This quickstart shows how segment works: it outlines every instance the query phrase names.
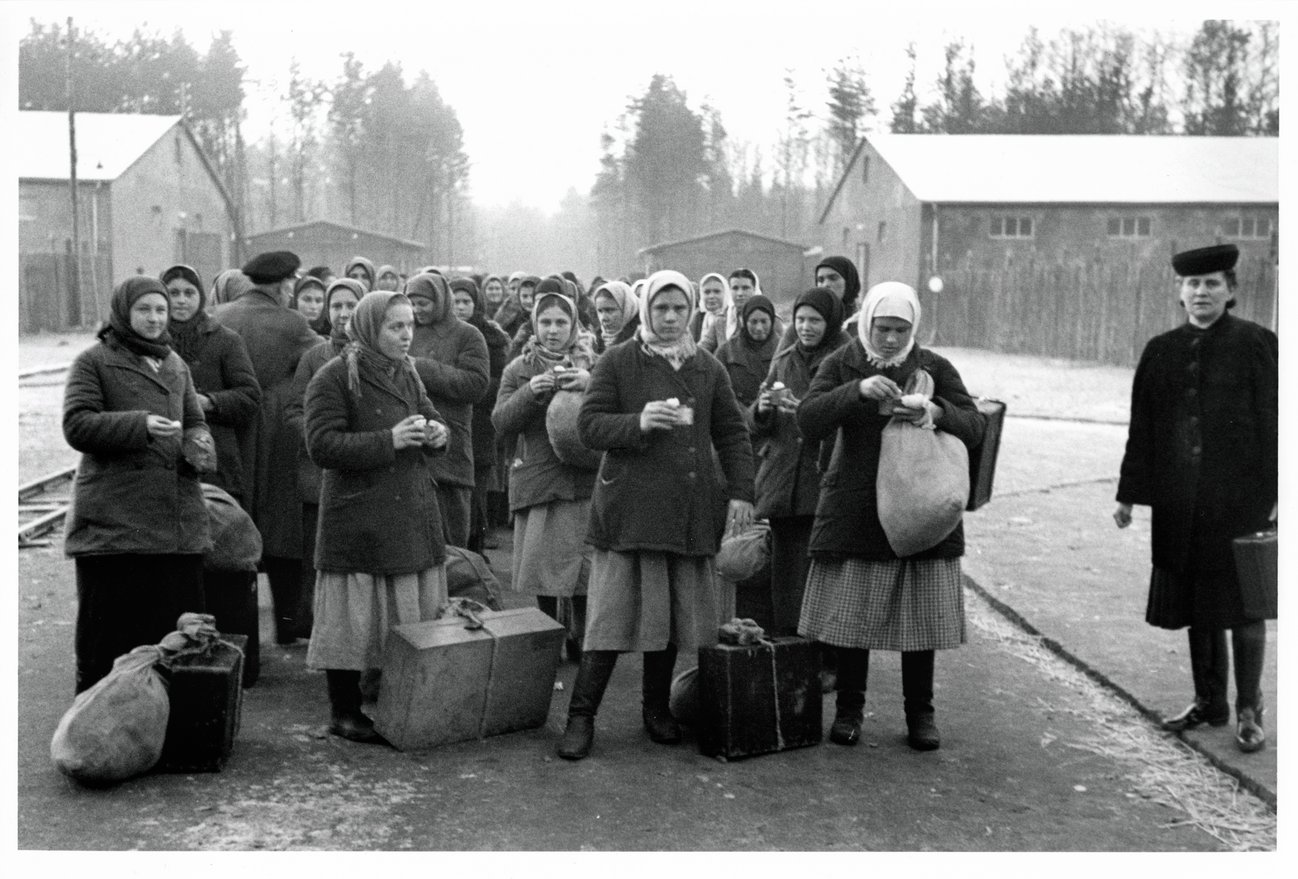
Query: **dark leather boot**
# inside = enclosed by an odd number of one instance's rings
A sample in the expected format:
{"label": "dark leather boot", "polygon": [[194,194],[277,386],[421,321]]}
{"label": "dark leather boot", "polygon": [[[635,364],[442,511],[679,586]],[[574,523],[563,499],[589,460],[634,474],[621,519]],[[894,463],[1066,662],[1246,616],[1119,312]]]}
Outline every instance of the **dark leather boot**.
{"label": "dark leather boot", "polygon": [[836,659],[836,715],[829,734],[830,741],[841,745],[852,746],[859,742],[868,674],[869,650],[842,647],[833,649]]}
{"label": "dark leather boot", "polygon": [[925,751],[940,748],[940,736],[934,720],[933,696],[934,650],[920,651],[903,651],[901,657],[903,694],[908,734],[907,741],[912,749]]}
{"label": "dark leather boot", "polygon": [[605,690],[616,663],[618,654],[614,651],[585,651],[582,656],[569,706],[567,725],[557,749],[558,756],[570,760],[579,760],[588,756],[593,745],[594,721]]}
{"label": "dark leather boot", "polygon": [[676,646],[670,643],[664,651],[645,652],[643,656],[642,697],[642,717],[644,726],[652,741],[661,744],[675,744],[681,741],[681,730],[669,709],[671,681],[677,654]]}
{"label": "dark leather boot", "polygon": [[296,643],[299,631],[296,615],[298,611],[301,597],[301,560],[274,556],[263,556],[263,568],[267,575],[272,596],[276,635],[276,643],[284,647]]}
{"label": "dark leather boot", "polygon": [[1178,714],[1164,720],[1161,727],[1167,731],[1178,732],[1207,724],[1213,726],[1223,726],[1230,720],[1230,707],[1227,698],[1227,680],[1229,665],[1225,631],[1190,627],[1188,633],[1191,668],[1195,691],[1194,701]]}
{"label": "dark leather boot", "polygon": [[1261,683],[1265,654],[1266,629],[1264,621],[1255,621],[1232,629],[1232,649],[1235,666],[1237,725],[1236,740],[1239,750],[1245,753],[1253,753],[1265,747],[1266,738],[1263,723],[1264,710]]}
{"label": "dark leather boot", "polygon": [[330,733],[352,741],[363,743],[382,743],[384,739],[375,731],[372,721],[360,711],[361,697],[359,684],[361,675],[360,671],[331,669],[326,671],[326,679],[331,708]]}

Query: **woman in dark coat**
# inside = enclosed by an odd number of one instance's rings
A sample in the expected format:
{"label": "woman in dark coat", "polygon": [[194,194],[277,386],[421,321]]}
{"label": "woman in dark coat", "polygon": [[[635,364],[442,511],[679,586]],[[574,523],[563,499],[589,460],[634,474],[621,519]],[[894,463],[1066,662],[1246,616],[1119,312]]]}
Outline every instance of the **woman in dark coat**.
{"label": "woman in dark coat", "polygon": [[69,369],[63,406],[63,432],[68,445],[82,453],[66,518],[65,553],[75,560],[78,603],[75,635],[76,692],[82,692],[108,674],[116,657],[140,645],[155,643],[174,630],[180,613],[203,610],[202,556],[211,548],[208,514],[199,483],[200,474],[216,468],[216,456],[188,368],[168,344],[168,292],[159,280],[140,276],[123,282],[113,291],[108,324],[98,333],[99,343],[81,352]]}
{"label": "woman in dark coat", "polygon": [[716,352],[717,359],[726,367],[737,401],[745,410],[756,401],[761,386],[766,377],[776,350],[778,337],[773,329],[777,321],[773,303],[760,293],[746,301],[741,309],[739,326],[736,336],[721,345]]}
{"label": "woman in dark coat", "polygon": [[[857,301],[861,288],[861,284],[857,270],[853,262],[845,256],[829,256],[823,258],[814,268],[814,282],[816,287],[827,289],[843,302],[844,320],[842,342],[849,342],[856,330],[856,316]],[[794,327],[790,327],[783,334],[779,344],[780,350],[792,345],[797,341],[797,334]]]}
{"label": "woman in dark coat", "polygon": [[411,303],[403,294],[377,290],[361,299],[347,329],[352,341],[341,355],[327,362],[309,383],[305,401],[306,443],[311,459],[323,469],[315,565],[318,570],[314,628],[307,655],[308,666],[325,670],[331,707],[330,732],[358,742],[382,741],[361,709],[360,673],[379,667],[388,630],[394,625],[433,619],[447,599],[445,552],[430,456],[446,447],[450,432],[433,406],[407,354],[413,337],[414,319]]}
{"label": "woman in dark coat", "polygon": [[473,405],[484,399],[490,382],[490,365],[485,339],[480,331],[455,317],[448,281],[439,274],[421,273],[408,280],[405,290],[415,309],[416,324],[410,356],[429,396],[450,427],[451,439],[446,454],[432,462],[446,542],[464,548],[469,539],[474,472],[472,432]]}
{"label": "woman in dark coat", "polygon": [[1265,744],[1261,686],[1266,634],[1265,623],[1244,610],[1231,544],[1233,538],[1264,529],[1275,519],[1278,487],[1278,338],[1272,331],[1228,313],[1234,304],[1236,247],[1230,243],[1183,252],[1172,257],[1188,322],[1149,341],[1134,375],[1129,433],[1117,495],[1117,526],[1129,526],[1133,504],[1152,507],[1152,574],[1146,618],[1151,625],[1172,629],[1188,626],[1195,699],[1188,708],[1164,722],[1164,728],[1179,732],[1205,723],[1221,726],[1229,720],[1227,630],[1231,631],[1235,670],[1238,748],[1249,753]]}
{"label": "woman in dark coat", "polygon": [[[594,719],[619,652],[644,652],[642,719],[652,741],[678,743],[681,734],[668,706],[672,671],[678,649],[692,654],[699,644],[715,643],[716,607],[713,560],[721,533],[743,531],[752,521],[753,465],[748,432],[723,367],[698,348],[687,328],[694,306],[690,281],[677,271],[659,271],[650,276],[640,307],[641,326],[636,340],[613,347],[597,361],[579,417],[580,438],[589,448],[605,451],[593,494],[588,540],[593,546],[585,643],[559,755],[566,759],[584,759],[593,744]],[[716,477],[714,448],[724,474],[724,485]]]}
{"label": "woman in dark coat", "polygon": [[619,281],[609,281],[597,288],[594,295],[594,303],[599,329],[595,344],[596,353],[601,354],[611,347],[634,337],[639,327],[639,301],[628,285]]}
{"label": "woman in dark coat", "polygon": [[808,550],[820,489],[817,443],[805,441],[797,427],[796,412],[822,362],[842,344],[840,329],[843,318],[842,302],[825,288],[814,288],[803,293],[794,303],[793,322],[798,341],[776,353],[768,378],[751,409],[757,464],[755,516],[769,520],[772,540],[770,597],[758,605],[770,605],[771,630],[778,635],[796,635],[810,562]]}
{"label": "woman in dark coat", "polygon": [[188,265],[175,265],[163,272],[159,278],[166,287],[170,303],[168,330],[172,348],[188,366],[205,420],[213,437],[217,455],[217,467],[214,473],[205,474],[203,481],[221,487],[243,506],[247,495],[241,450],[255,421],[261,397],[261,390],[244,343],[237,333],[221,325],[207,314],[205,297],[198,274]]}
{"label": "woman in dark coat", "polygon": [[[857,338],[825,358],[797,412],[797,422],[806,443],[836,437],[831,459],[822,484],[810,541],[811,562],[798,633],[837,648],[837,712],[829,737],[838,744],[854,745],[860,736],[870,649],[900,650],[908,743],[917,750],[932,750],[940,745],[932,701],[934,650],[959,647],[966,640],[960,560],[965,548],[962,524],[934,547],[901,559],[893,552],[878,518],[876,481],[883,430],[891,418],[880,411],[885,403],[895,417],[952,434],[972,449],[981,439],[986,425],[953,365],[944,358],[913,343],[921,312],[918,298],[908,285],[889,281],[871,288],[863,304]],[[931,375],[936,390],[923,407],[907,408],[897,404],[908,381],[919,368]]]}

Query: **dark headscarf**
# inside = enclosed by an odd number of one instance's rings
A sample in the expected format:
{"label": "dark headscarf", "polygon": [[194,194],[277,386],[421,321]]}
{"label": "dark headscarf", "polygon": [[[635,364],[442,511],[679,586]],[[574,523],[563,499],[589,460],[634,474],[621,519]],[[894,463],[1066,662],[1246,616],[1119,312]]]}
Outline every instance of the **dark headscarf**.
{"label": "dark headscarf", "polygon": [[351,270],[356,266],[360,266],[366,271],[368,280],[366,281],[367,290],[372,290],[377,279],[376,270],[373,262],[366,258],[361,256],[355,256],[344,265],[343,276],[348,276]]}
{"label": "dark headscarf", "polygon": [[200,299],[197,311],[191,318],[185,321],[176,320],[173,314],[169,319],[168,328],[172,349],[176,351],[187,364],[192,364],[197,354],[198,343],[202,333],[207,327],[209,318],[205,311],[207,299],[197,272],[189,265],[177,264],[166,269],[159,277],[164,286],[172,280],[178,277],[184,278],[198,290]]}
{"label": "dark headscarf", "polygon": [[[751,349],[756,350],[773,345],[779,341],[775,337],[774,327],[776,318],[773,304],[765,295],[757,294],[748,299],[741,308],[738,332],[745,346]],[[753,339],[748,333],[747,322],[750,315],[754,312],[759,310],[767,313],[771,321],[771,330],[766,339],[760,342]]]}
{"label": "dark headscarf", "polygon": [[373,291],[365,294],[358,303],[349,322],[347,333],[351,341],[344,350],[348,373],[348,387],[356,397],[361,397],[360,372],[362,368],[395,382],[396,376],[404,369],[418,382],[418,377],[411,359],[408,355],[400,360],[395,360],[381,353],[378,342],[386,313],[393,304],[409,304],[409,299],[405,294],[394,291]]}
{"label": "dark headscarf", "polygon": [[120,345],[141,356],[163,359],[171,352],[171,340],[166,328],[157,340],[149,340],[137,333],[131,326],[130,311],[135,302],[148,293],[158,293],[167,301],[168,313],[170,315],[170,303],[166,289],[160,280],[143,276],[135,276],[119,284],[113,291],[108,323],[99,330],[97,338],[111,345]]}
{"label": "dark headscarf", "polygon": [[843,298],[844,314],[849,315],[853,312],[856,301],[861,289],[861,284],[857,270],[853,262],[844,256],[830,256],[822,259],[813,270],[813,281],[815,272],[821,267],[828,267],[844,278],[845,286]]}
{"label": "dark headscarf", "polygon": [[453,318],[452,303],[448,284],[444,276],[437,273],[425,272],[416,275],[407,281],[404,288],[404,293],[408,298],[421,297],[429,299],[434,303],[432,325],[437,325]]}
{"label": "dark headscarf", "polygon": [[341,351],[350,339],[346,327],[334,327],[330,319],[330,305],[333,295],[339,289],[345,289],[352,292],[358,303],[367,294],[362,283],[354,279],[344,277],[336,279],[328,285],[325,295],[322,316],[326,333],[336,351]]}
{"label": "dark headscarf", "polygon": [[[296,311],[299,294],[308,286],[317,286],[323,293],[327,293],[327,285],[317,277],[308,274],[301,277],[295,282],[291,299],[288,308]],[[328,337],[330,332],[327,314],[327,295],[326,301],[319,316],[308,323],[318,335]]]}
{"label": "dark headscarf", "polygon": [[804,306],[812,307],[826,322],[825,332],[820,342],[813,348],[807,349],[800,340],[795,343],[798,351],[804,355],[825,354],[837,347],[841,340],[838,339],[844,319],[844,305],[832,291],[823,287],[816,287],[803,292],[795,301],[793,309],[793,324],[796,329],[796,320],[798,309]]}
{"label": "dark headscarf", "polygon": [[484,309],[486,308],[485,297],[478,284],[469,278],[457,278],[450,283],[450,292],[461,291],[468,293],[474,304],[473,312],[469,319],[465,322],[477,328],[485,337],[487,333],[486,322],[487,318]]}

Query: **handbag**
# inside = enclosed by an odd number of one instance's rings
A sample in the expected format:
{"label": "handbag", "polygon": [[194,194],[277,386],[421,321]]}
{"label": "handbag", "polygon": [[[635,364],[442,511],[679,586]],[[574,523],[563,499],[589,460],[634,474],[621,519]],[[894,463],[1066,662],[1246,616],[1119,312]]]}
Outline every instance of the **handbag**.
{"label": "handbag", "polygon": [[[899,558],[910,556],[935,546],[952,533],[960,523],[969,495],[969,460],[967,448],[959,438],[930,426],[921,426],[893,417],[882,433],[876,483],[878,515],[890,547]],[[918,370],[907,384],[907,394],[916,393],[931,397],[934,386],[932,378],[924,370]]]}
{"label": "handbag", "polygon": [[553,396],[546,410],[546,427],[550,443],[560,461],[569,466],[584,470],[598,470],[602,459],[602,453],[590,449],[582,443],[578,430],[578,418],[583,398],[583,392],[570,390],[557,390]]}
{"label": "handbag", "polygon": [[1234,538],[1232,546],[1245,618],[1252,620],[1278,619],[1278,528]]}

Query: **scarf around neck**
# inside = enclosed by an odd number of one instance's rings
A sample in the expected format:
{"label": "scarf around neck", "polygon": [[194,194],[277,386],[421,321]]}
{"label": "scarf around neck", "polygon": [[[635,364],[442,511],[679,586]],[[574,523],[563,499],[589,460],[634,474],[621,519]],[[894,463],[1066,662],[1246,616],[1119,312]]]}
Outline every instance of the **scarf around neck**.
{"label": "scarf around neck", "polygon": [[642,348],[652,355],[661,356],[677,371],[694,356],[697,350],[697,345],[687,327],[674,343],[663,342],[652,328],[651,311],[653,300],[666,288],[675,287],[681,290],[687,298],[688,312],[692,313],[695,306],[692,285],[682,273],[671,270],[661,270],[650,275],[645,284],[645,293],[639,304],[640,314],[640,326],[637,333],[642,343]]}
{"label": "scarf around neck", "polygon": [[158,279],[141,276],[135,276],[123,282],[114,290],[110,304],[109,322],[97,332],[97,339],[123,347],[139,355],[160,360],[165,359],[172,352],[170,335],[165,328],[159,339],[150,340],[140,335],[131,327],[130,310],[137,300],[150,293],[160,293],[170,306],[169,299],[165,286]]}

